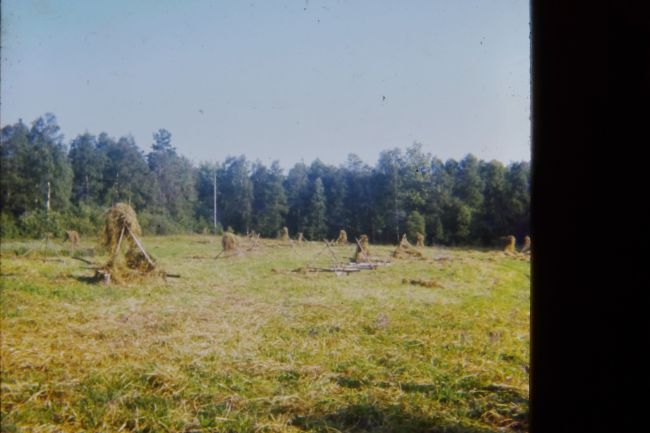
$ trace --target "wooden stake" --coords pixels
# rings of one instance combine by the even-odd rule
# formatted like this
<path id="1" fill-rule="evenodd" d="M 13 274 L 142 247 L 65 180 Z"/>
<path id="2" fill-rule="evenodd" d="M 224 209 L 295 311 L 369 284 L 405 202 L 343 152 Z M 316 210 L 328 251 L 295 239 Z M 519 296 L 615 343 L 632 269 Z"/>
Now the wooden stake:
<path id="1" fill-rule="evenodd" d="M 111 259 L 114 259 L 119 250 L 123 236 L 125 230 L 125 226 L 123 226 L 118 242 L 114 251 L 113 252 Z"/>
<path id="2" fill-rule="evenodd" d="M 333 259 L 333 264 L 335 267 L 338 262 L 338 259 L 333 251 L 330 246 L 329 242 L 326 240 L 324 240 L 325 243 L 327 248 L 331 254 L 334 260 Z"/>
<path id="3" fill-rule="evenodd" d="M 355 240 L 361 252 L 366 259 L 369 263 L 371 262 L 369 257 L 368 256 L 365 252 L 358 239 L 358 238 L 355 237 Z"/>
<path id="4" fill-rule="evenodd" d="M 141 251 L 149 263 L 152 267 L 155 267 L 155 264 L 150 258 L 146 252 L 144 248 L 138 239 L 131 231 L 128 227 L 125 226 Z"/>

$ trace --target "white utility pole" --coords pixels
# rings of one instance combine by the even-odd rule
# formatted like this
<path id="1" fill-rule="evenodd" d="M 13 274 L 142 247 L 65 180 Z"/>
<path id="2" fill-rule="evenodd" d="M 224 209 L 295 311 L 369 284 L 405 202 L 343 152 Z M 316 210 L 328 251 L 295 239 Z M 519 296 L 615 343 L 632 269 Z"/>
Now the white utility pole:
<path id="1" fill-rule="evenodd" d="M 50 210 L 51 186 L 50 181 L 47 181 L 47 187 L 46 206 L 46 210 L 48 214 Z"/>
<path id="2" fill-rule="evenodd" d="M 214 226 L 216 232 L 217 226 L 217 172 L 216 167 L 215 165 L 214 175 L 214 179 L 213 198 L 213 212 Z"/>

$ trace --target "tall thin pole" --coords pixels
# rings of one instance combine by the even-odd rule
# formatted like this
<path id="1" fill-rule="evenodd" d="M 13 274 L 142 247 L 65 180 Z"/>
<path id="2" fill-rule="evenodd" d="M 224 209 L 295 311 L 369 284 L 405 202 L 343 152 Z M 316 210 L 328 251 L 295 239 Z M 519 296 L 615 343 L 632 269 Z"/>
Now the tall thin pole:
<path id="1" fill-rule="evenodd" d="M 215 166 L 214 174 L 214 178 L 213 199 L 213 214 L 214 226 L 216 232 L 217 226 L 217 173 L 216 168 Z"/>
<path id="2" fill-rule="evenodd" d="M 399 244 L 400 240 L 399 231 L 399 219 L 398 214 L 397 181 L 397 172 L 395 169 L 393 173 L 394 174 L 393 178 L 394 190 L 394 220 L 395 224 L 396 236 L 398 244 Z"/>
<path id="3" fill-rule="evenodd" d="M 50 210 L 51 186 L 50 181 L 47 181 L 47 186 L 46 205 L 46 210 L 48 214 Z"/>

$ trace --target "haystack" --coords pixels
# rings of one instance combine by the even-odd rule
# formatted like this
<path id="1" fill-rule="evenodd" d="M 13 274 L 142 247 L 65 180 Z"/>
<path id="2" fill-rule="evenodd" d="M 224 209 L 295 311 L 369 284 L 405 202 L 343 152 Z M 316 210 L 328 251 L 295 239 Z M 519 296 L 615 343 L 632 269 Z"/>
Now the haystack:
<path id="1" fill-rule="evenodd" d="M 228 252 L 237 251 L 238 247 L 238 240 L 237 238 L 234 234 L 229 232 L 225 232 L 222 237 L 222 241 L 221 242 L 223 251 Z"/>
<path id="2" fill-rule="evenodd" d="M 405 234 L 404 233 L 399 244 L 395 250 L 392 255 L 395 258 L 400 258 L 413 256 L 419 258 L 423 257 L 423 254 L 412 246 L 409 242 Z"/>
<path id="3" fill-rule="evenodd" d="M 282 241 L 287 242 L 290 240 L 289 236 L 289 232 L 287 226 L 283 227 L 280 238 Z"/>
<path id="4" fill-rule="evenodd" d="M 416 236 L 416 247 L 424 247 L 424 235 L 420 234 L 422 233 L 417 233 Z"/>
<path id="5" fill-rule="evenodd" d="M 302 232 L 299 232 L 297 238 L 297 242 L 300 246 L 304 241 L 304 237 Z"/>
<path id="6" fill-rule="evenodd" d="M 80 237 L 78 232 L 74 230 L 66 230 L 65 233 L 64 238 L 64 242 L 69 241 L 71 245 L 72 249 L 75 249 L 77 245 L 80 240 Z"/>
<path id="7" fill-rule="evenodd" d="M 353 261 L 357 263 L 363 262 L 367 262 L 370 257 L 368 235 L 362 234 L 357 242 L 357 247 L 354 256 Z"/>
<path id="8" fill-rule="evenodd" d="M 339 233 L 339 235 L 335 242 L 338 245 L 346 245 L 348 242 L 347 234 L 345 230 L 341 229 Z"/>
<path id="9" fill-rule="evenodd" d="M 136 277 L 148 275 L 165 275 L 164 271 L 158 269 L 152 258 L 148 255 L 138 237 L 143 235 L 134 210 L 126 203 L 117 203 L 107 212 L 105 225 L 102 239 L 102 243 L 110 253 L 109 260 L 101 270 L 103 274 L 108 274 L 113 281 L 120 282 L 127 281 Z M 124 247 L 127 251 L 122 254 Z"/>
<path id="10" fill-rule="evenodd" d="M 506 242 L 505 246 L 504 247 L 504 252 L 509 253 L 513 253 L 515 252 L 515 248 L 516 240 L 515 236 L 510 235 L 505 238 Z"/>
<path id="11" fill-rule="evenodd" d="M 524 239 L 524 244 L 521 249 L 521 252 L 530 254 L 531 250 L 531 240 L 530 236 L 525 236 Z"/>

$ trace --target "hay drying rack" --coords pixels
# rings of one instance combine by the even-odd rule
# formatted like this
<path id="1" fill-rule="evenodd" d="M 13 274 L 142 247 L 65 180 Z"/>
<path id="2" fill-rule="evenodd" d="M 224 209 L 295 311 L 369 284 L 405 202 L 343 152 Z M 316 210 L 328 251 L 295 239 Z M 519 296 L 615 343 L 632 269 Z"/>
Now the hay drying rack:
<path id="1" fill-rule="evenodd" d="M 336 241 L 331 241 L 323 240 L 325 247 L 322 249 L 312 257 L 307 266 L 295 269 L 291 272 L 334 272 L 337 276 L 344 275 L 355 272 L 359 272 L 363 270 L 373 270 L 382 265 L 386 265 L 390 264 L 390 261 L 371 260 L 361 246 L 359 240 L 355 238 L 356 244 L 360 249 L 366 261 L 361 263 L 349 261 L 345 262 L 341 261 L 332 248 Z M 322 267 L 312 266 L 311 263 L 325 251 L 328 251 L 331 257 L 330 267 Z"/>
<path id="2" fill-rule="evenodd" d="M 112 252 L 109 262 L 113 261 L 116 255 L 119 254 L 121 243 L 124 237 L 125 231 L 131 237 L 151 267 L 154 269 L 158 267 L 146 251 L 140 240 L 131 230 L 127 225 L 123 225 L 117 244 Z M 110 285 L 111 280 L 110 271 L 89 260 L 79 257 L 73 257 L 72 258 L 83 262 L 90 265 L 90 269 L 95 270 L 95 277 L 101 279 L 105 285 Z M 163 278 L 181 278 L 180 274 L 167 273 L 167 272 L 161 269 Z"/>

